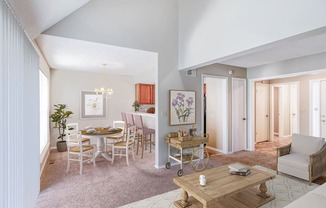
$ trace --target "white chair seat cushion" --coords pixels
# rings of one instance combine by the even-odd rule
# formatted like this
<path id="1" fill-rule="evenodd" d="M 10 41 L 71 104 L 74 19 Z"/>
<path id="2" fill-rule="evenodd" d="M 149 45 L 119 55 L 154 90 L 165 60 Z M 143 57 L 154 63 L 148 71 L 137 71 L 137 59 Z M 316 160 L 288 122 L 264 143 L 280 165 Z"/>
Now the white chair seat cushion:
<path id="1" fill-rule="evenodd" d="M 292 135 L 291 154 L 296 153 L 308 155 L 311 155 L 319 151 L 323 146 L 325 142 L 324 138 L 310 136 L 298 134 L 294 134 Z"/>
<path id="2" fill-rule="evenodd" d="M 286 166 L 291 167 L 302 170 L 308 171 L 309 169 L 309 156 L 293 153 L 291 153 L 278 158 L 278 164 L 280 164 Z"/>
<path id="3" fill-rule="evenodd" d="M 312 193 L 307 193 L 307 194 L 294 201 L 290 204 L 284 207 L 287 208 L 325 208 L 326 206 L 326 198 Z"/>
<path id="4" fill-rule="evenodd" d="M 82 146 L 82 151 L 84 152 L 94 149 L 94 147 L 92 146 Z M 80 152 L 80 147 L 78 146 L 74 147 L 73 147 L 69 150 L 72 152 Z"/>
<path id="5" fill-rule="evenodd" d="M 277 167 L 278 171 L 306 180 L 309 180 L 309 156 L 297 154 L 296 153 L 292 153 L 278 158 L 278 163 Z"/>

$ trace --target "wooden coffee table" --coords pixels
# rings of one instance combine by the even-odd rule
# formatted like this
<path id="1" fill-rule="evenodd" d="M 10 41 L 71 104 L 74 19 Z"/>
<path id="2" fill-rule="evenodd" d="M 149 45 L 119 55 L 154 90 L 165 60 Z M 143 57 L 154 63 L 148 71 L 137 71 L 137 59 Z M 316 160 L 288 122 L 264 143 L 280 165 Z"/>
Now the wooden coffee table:
<path id="1" fill-rule="evenodd" d="M 181 200 L 175 201 L 174 205 L 179 208 L 189 207 L 194 208 L 240 208 L 251 208 L 258 207 L 274 199 L 274 197 L 267 194 L 267 188 L 265 182 L 276 177 L 275 175 L 250 167 L 251 172 L 248 176 L 230 175 L 228 165 L 220 167 L 206 170 L 181 177 L 173 178 L 174 183 L 183 189 L 181 196 Z M 200 186 L 199 181 L 199 175 L 205 175 L 207 181 L 206 186 Z M 258 189 L 253 186 L 260 185 Z M 191 195 L 191 197 L 187 196 Z"/>

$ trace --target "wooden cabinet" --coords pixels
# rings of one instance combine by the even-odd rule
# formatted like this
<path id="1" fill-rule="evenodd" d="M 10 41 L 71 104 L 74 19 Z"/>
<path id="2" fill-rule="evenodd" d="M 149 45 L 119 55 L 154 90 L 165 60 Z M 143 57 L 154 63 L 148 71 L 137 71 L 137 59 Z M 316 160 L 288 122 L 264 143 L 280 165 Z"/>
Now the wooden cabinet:
<path id="1" fill-rule="evenodd" d="M 136 90 L 136 100 L 141 104 L 155 104 L 155 85 L 153 84 L 148 84 L 138 83 L 135 88 Z"/>

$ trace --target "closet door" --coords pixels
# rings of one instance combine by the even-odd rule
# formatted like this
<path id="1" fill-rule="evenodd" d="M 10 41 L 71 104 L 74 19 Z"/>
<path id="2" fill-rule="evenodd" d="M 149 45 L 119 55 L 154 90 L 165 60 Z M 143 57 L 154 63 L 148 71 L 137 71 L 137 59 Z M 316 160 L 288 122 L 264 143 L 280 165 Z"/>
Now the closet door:
<path id="1" fill-rule="evenodd" d="M 246 149 L 246 79 L 232 78 L 232 136 L 233 152 L 241 151 Z"/>
<path id="2" fill-rule="evenodd" d="M 268 141 L 269 139 L 269 107 L 269 99 L 270 95 L 269 90 L 269 86 L 268 84 L 256 83 L 256 101 L 255 103 L 256 113 L 255 123 L 256 121 L 255 127 L 256 133 L 255 142 L 259 142 Z"/>

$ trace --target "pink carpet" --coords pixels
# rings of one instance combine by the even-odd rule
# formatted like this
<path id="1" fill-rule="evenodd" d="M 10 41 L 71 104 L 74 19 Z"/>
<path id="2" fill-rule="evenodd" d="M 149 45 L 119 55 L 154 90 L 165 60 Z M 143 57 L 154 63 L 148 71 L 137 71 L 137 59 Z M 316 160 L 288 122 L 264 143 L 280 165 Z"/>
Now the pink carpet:
<path id="1" fill-rule="evenodd" d="M 59 208 L 63 207 L 72 208 L 79 207 L 110 208 L 114 208 L 170 191 L 179 188 L 173 184 L 172 178 L 177 176 L 177 172 L 181 166 L 172 166 L 171 169 L 154 169 L 154 153 L 150 153 L 146 152 L 144 159 L 140 159 L 140 157 L 136 155 L 136 161 L 130 160 L 130 164 L 128 167 L 124 157 L 116 159 L 114 165 L 102 158 L 97 159 L 95 168 L 92 164 L 84 163 L 83 175 L 79 175 L 79 164 L 76 162 L 72 163 L 70 171 L 66 174 L 66 167 L 67 163 L 66 158 L 67 152 L 59 153 L 55 151 L 51 151 L 50 155 L 43 174 L 41 178 L 41 191 L 39 195 L 36 208 Z M 254 152 L 244 151 L 239 152 L 227 155 L 215 155 L 210 157 L 208 168 L 216 167 L 238 161 L 248 165 L 259 165 L 275 170 L 276 166 L 276 160 L 275 155 L 257 151 Z M 184 175 L 195 172 L 189 164 L 184 165 Z M 321 177 L 313 182 L 320 184 L 324 183 L 326 177 Z M 54 161 L 54 165 L 49 163 Z"/>

